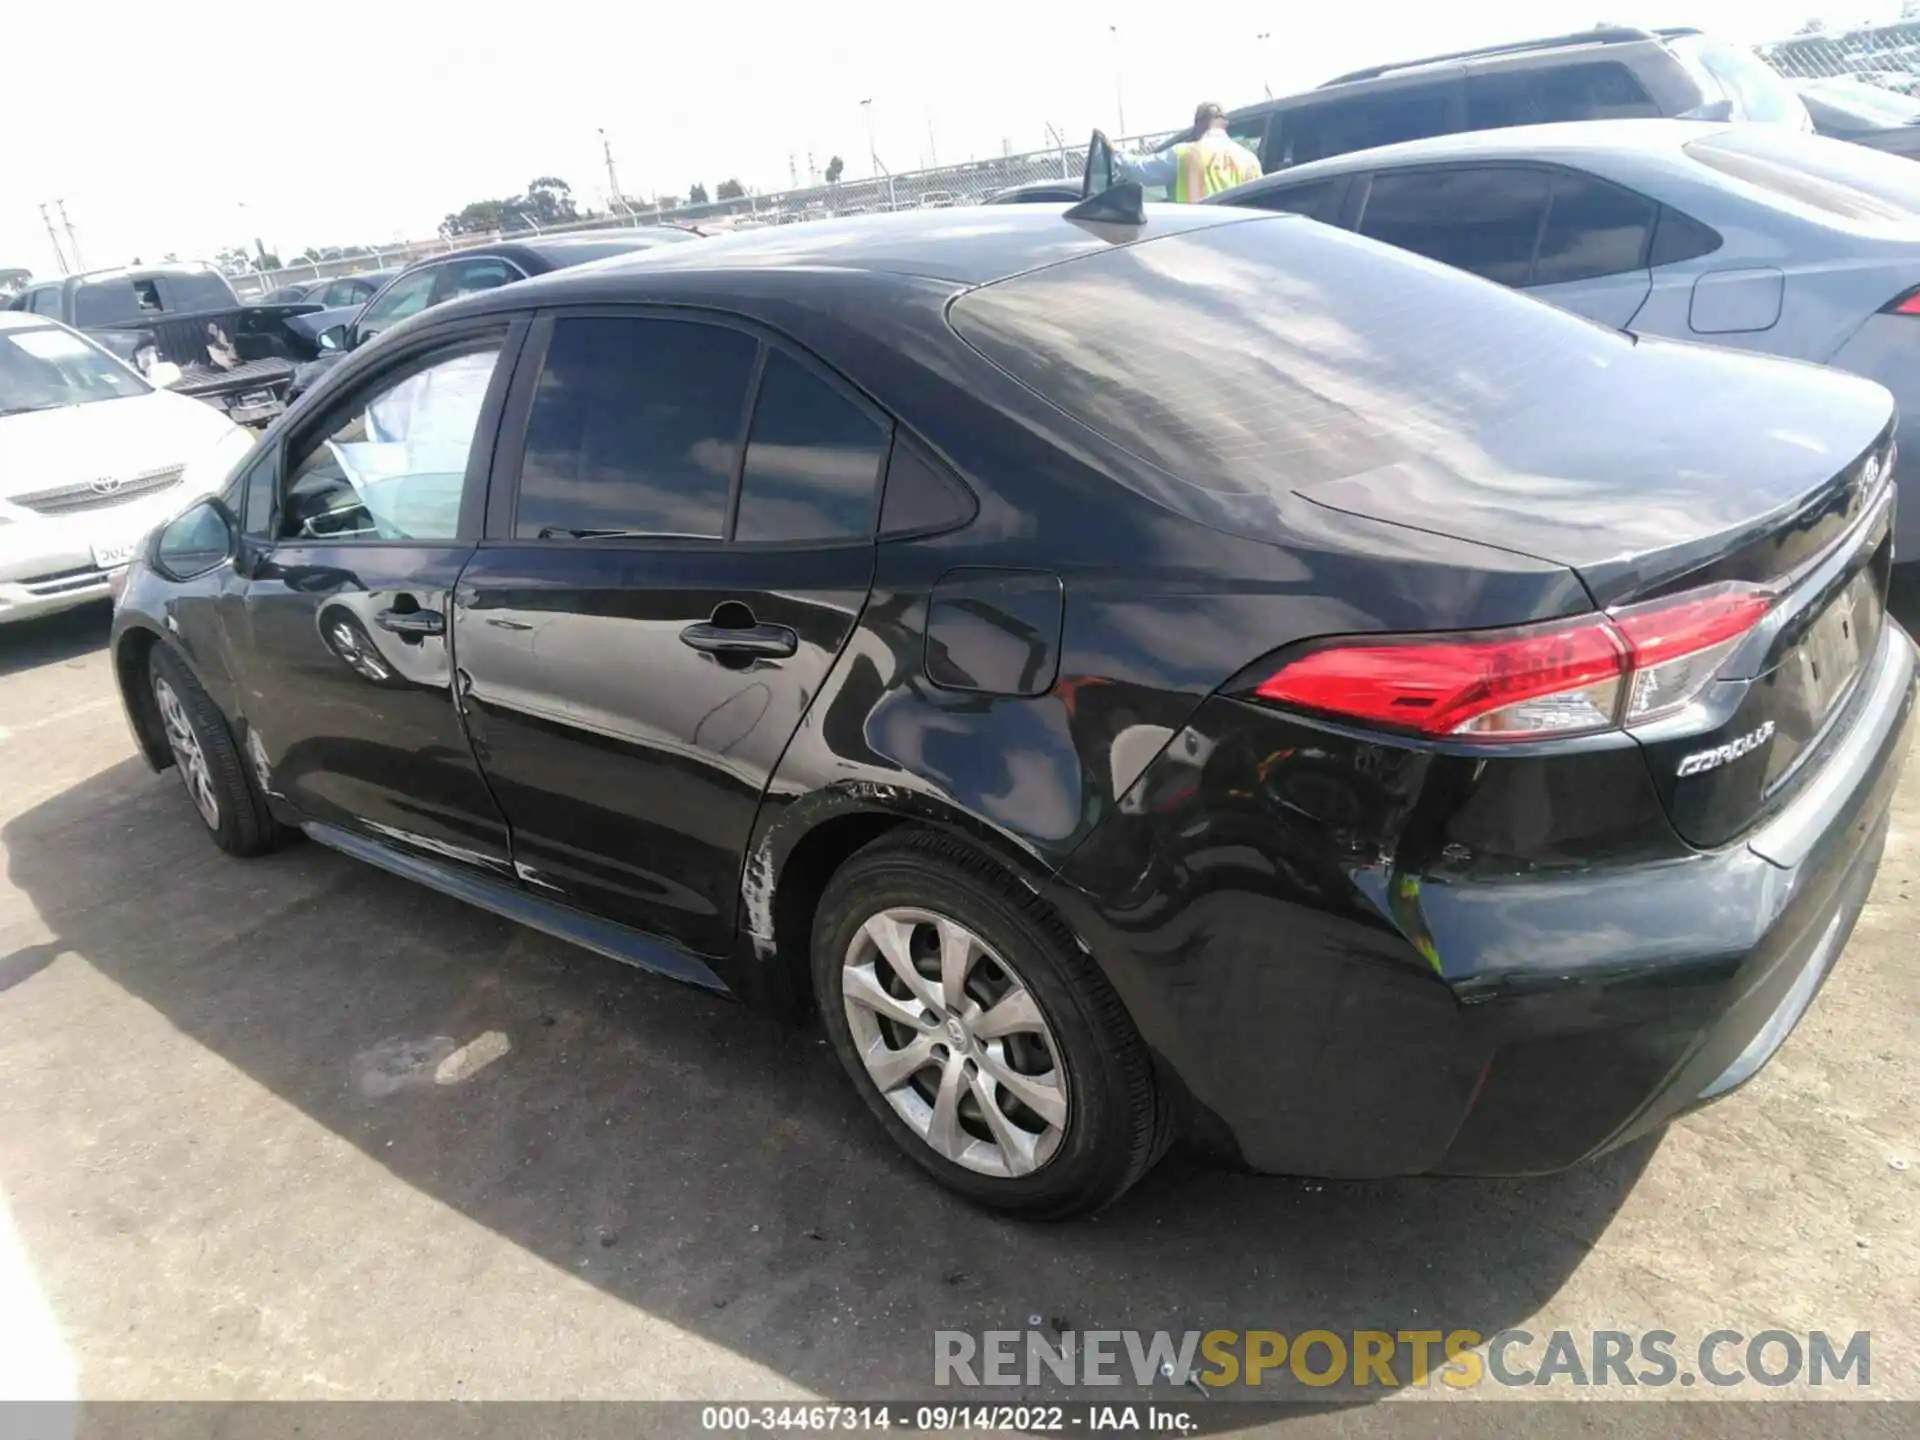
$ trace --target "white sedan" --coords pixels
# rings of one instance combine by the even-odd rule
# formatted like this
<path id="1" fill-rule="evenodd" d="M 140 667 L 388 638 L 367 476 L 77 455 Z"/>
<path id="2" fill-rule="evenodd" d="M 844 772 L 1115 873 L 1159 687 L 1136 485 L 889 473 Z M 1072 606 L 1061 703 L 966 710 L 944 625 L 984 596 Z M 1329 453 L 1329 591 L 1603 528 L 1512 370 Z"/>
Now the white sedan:
<path id="1" fill-rule="evenodd" d="M 156 387 L 87 337 L 41 316 L 0 311 L 0 624 L 52 612 L 108 596 L 111 580 L 149 530 L 192 500 L 216 490 L 255 439 L 211 406 Z"/>

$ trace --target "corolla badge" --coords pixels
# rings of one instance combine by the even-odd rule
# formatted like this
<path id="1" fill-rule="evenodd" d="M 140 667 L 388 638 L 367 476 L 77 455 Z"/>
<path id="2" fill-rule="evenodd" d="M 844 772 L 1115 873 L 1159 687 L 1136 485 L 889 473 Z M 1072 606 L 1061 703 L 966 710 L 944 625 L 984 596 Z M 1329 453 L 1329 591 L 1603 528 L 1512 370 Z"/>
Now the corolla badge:
<path id="1" fill-rule="evenodd" d="M 1676 772 L 1677 778 L 1685 778 L 1707 772 L 1735 761 L 1756 750 L 1773 737 L 1776 727 L 1774 721 L 1768 720 L 1754 730 L 1716 747 L 1688 755 L 1680 763 Z"/>

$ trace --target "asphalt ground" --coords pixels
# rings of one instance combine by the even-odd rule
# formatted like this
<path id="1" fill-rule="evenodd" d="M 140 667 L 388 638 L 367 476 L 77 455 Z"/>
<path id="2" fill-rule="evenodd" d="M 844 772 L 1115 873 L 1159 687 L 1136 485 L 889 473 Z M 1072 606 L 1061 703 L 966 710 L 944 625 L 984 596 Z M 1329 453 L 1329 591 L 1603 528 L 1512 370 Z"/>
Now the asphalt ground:
<path id="1" fill-rule="evenodd" d="M 1242 1176 L 1175 1155 L 1116 1208 L 1083 1223 L 1031 1227 L 990 1218 L 942 1195 L 884 1143 L 818 1037 L 570 947 L 305 843 L 252 863 L 216 853 L 172 775 L 154 776 L 137 757 L 111 686 L 102 609 L 0 629 L 0 1395 L 99 1400 L 928 1398 L 936 1330 L 1051 1329 L 1498 1331 L 1675 1331 L 1681 1352 L 1712 1330 L 1871 1333 L 1871 1385 L 1821 1391 L 1745 1383 L 1717 1396 L 1920 1399 L 1920 1128 L 1915 1053 L 1920 977 L 1920 760 L 1907 764 L 1882 872 L 1849 949 L 1805 1022 L 1755 1083 L 1645 1144 L 1547 1180 L 1341 1184 Z M 1402 1374 L 1365 1394 L 1291 1393 L 1335 1408 L 1314 1423 L 1364 1434 L 1373 1401 L 1462 1398 Z M 1758 1404 L 1745 1430 L 1693 1408 L 1701 1432 L 1799 1434 L 1798 1409 Z M 1699 1400 L 1705 1389 L 1567 1389 L 1559 1397 Z M 1205 1429 L 1238 1428 L 1242 1412 L 1176 1384 L 1155 1390 L 1209 1406 Z M 1466 1394 L 1505 1400 L 1539 1392 L 1484 1384 Z"/>

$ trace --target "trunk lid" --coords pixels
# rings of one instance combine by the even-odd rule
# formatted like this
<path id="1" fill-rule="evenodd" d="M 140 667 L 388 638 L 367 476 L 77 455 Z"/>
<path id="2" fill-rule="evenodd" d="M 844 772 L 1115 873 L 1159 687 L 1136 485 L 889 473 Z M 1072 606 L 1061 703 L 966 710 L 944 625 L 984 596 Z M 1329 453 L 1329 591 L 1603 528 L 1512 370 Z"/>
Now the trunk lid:
<path id="1" fill-rule="evenodd" d="M 1709 848 L 1736 839 L 1789 799 L 1827 739 L 1842 730 L 1855 683 L 1880 641 L 1892 554 L 1891 407 L 1883 390 L 1839 373 L 1730 352 L 1649 342 L 1632 389 L 1598 385 L 1547 425 L 1520 427 L 1501 436 L 1499 464 L 1471 472 L 1421 459 L 1310 487 L 1300 493 L 1321 505 L 1553 560 L 1575 570 L 1604 609 L 1729 581 L 1763 585 L 1777 597 L 1765 621 L 1731 657 L 1703 701 L 1680 716 L 1635 730 L 1675 829 L 1690 843 Z"/>
<path id="2" fill-rule="evenodd" d="M 1593 369 L 1577 393 L 1502 416 L 1469 454 L 1425 455 L 1296 489 L 1306 499 L 1339 510 L 1520 552 L 1574 569 L 1603 608 L 1659 592 L 1677 579 L 1740 556 L 1745 579 L 1768 580 L 1787 573 L 1833 540 L 1860 508 L 1861 462 L 1889 431 L 1893 405 L 1881 387 L 1823 367 L 1682 343 L 1641 340 L 1636 363 Z"/>

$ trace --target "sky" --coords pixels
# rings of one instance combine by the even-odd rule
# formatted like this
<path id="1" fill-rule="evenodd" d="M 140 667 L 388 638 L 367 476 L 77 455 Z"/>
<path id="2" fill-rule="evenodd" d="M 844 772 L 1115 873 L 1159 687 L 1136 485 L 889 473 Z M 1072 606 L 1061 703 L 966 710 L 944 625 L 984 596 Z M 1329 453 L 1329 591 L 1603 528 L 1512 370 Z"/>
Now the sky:
<path id="1" fill-rule="evenodd" d="M 1299 89 L 1361 65 L 1618 21 L 1656 26 L 1690 24 L 1747 44 L 1783 36 L 1816 15 L 1835 28 L 1894 17 L 1900 0 L 1751 0 L 1651 0 L 1642 14 L 1624 14 L 1608 0 L 1464 0 L 1457 5 L 1202 3 L 811 0 L 803 5 L 542 0 L 537 4 L 340 0 L 321 6 L 97 0 L 80 9 L 46 0 L 6 0 L 9 25 L 0 46 L 0 265 L 59 273 L 38 207 L 62 200 L 86 266 L 200 257 L 257 240 L 286 257 L 306 247 L 423 237 L 467 201 L 518 194 L 532 177 L 557 174 L 593 209 L 607 207 L 603 129 L 627 195 L 678 194 L 734 176 L 754 190 L 780 190 L 841 154 L 851 177 L 867 173 L 869 113 L 875 150 L 891 171 L 1046 147 L 1048 125 L 1077 141 L 1096 125 L 1118 135 L 1179 127 L 1202 98 L 1232 106 Z"/>

